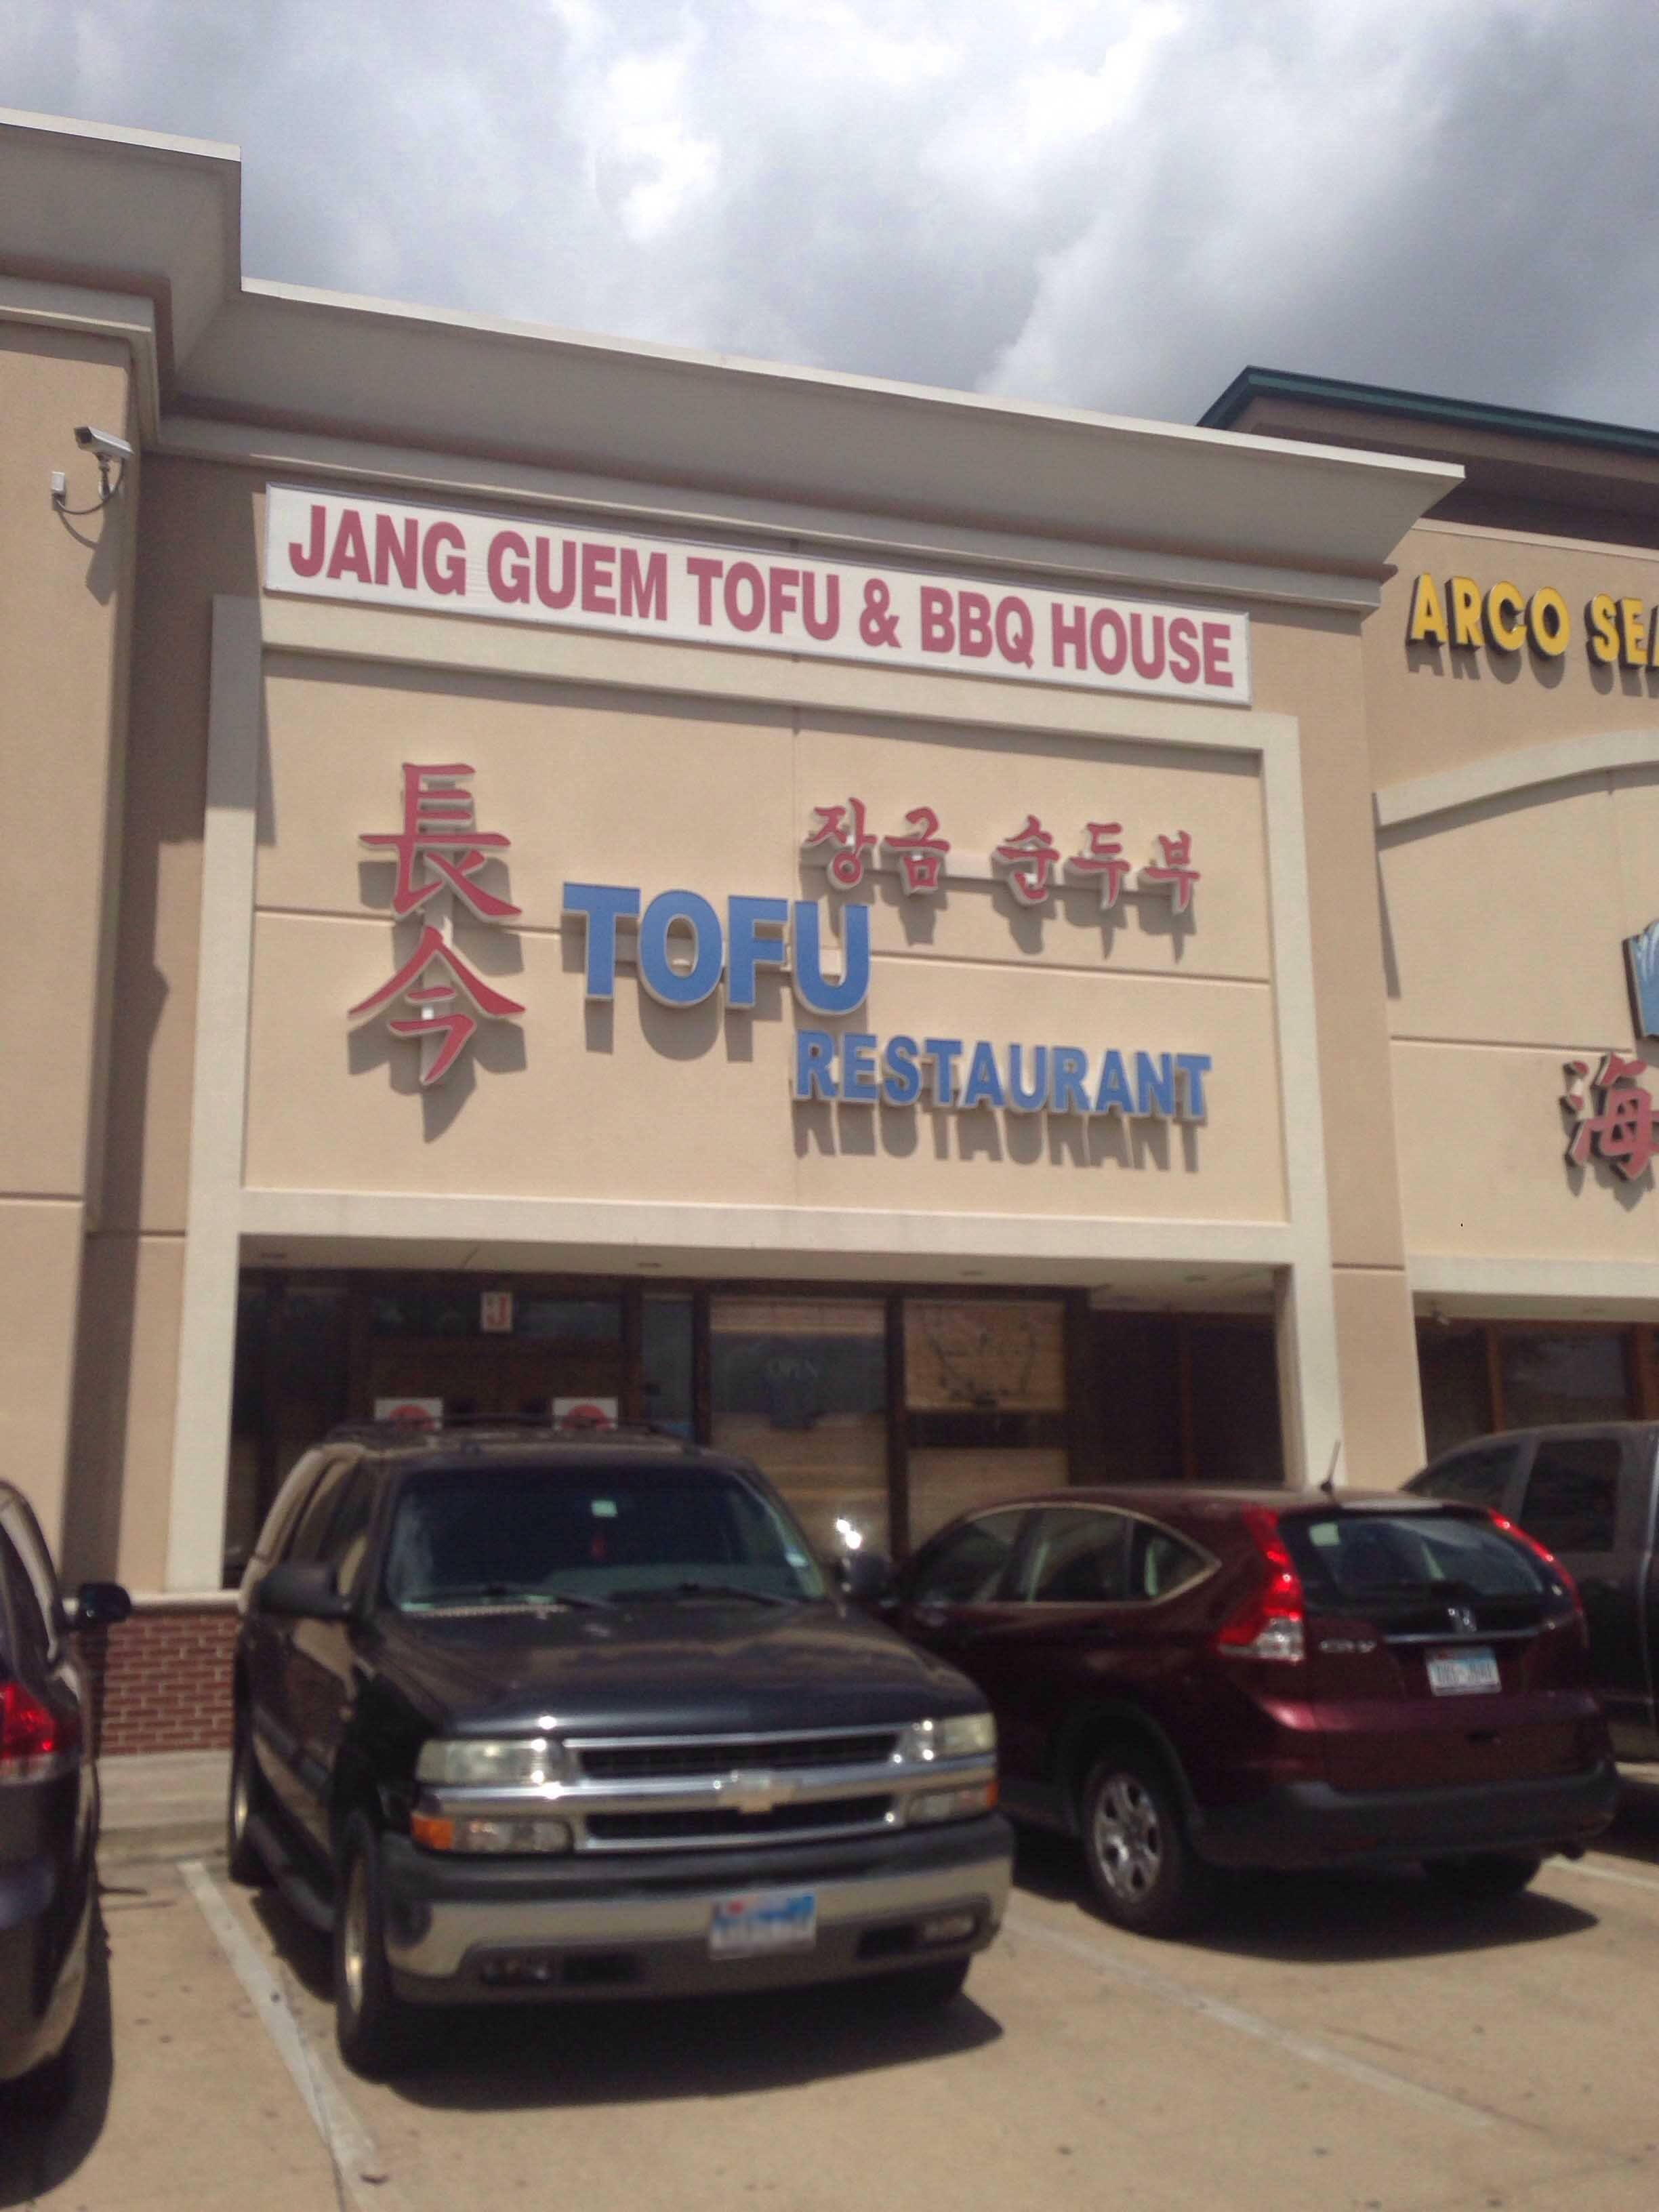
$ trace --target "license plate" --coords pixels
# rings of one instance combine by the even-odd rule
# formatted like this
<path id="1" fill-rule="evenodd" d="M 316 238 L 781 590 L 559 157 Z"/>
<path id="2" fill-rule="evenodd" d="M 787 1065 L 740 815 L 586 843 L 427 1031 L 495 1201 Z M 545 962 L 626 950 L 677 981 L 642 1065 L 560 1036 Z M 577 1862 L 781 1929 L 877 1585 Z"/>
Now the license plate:
<path id="1" fill-rule="evenodd" d="M 1497 1690 L 1502 1686 L 1496 1656 L 1489 1648 L 1472 1647 L 1464 1649 L 1433 1650 L 1427 1655 L 1427 1671 L 1430 1687 L 1437 1694 L 1468 1694 Z"/>
<path id="2" fill-rule="evenodd" d="M 816 1893 L 777 1891 L 744 1893 L 715 1901 L 709 1927 L 708 1946 L 711 1955 L 746 1955 L 816 1946 Z"/>

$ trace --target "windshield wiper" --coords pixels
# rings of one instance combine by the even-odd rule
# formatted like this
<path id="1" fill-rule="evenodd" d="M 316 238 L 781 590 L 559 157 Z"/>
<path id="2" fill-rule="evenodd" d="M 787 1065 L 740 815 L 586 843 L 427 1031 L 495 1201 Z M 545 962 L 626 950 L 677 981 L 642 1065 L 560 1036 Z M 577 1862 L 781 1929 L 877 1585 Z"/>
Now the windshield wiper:
<path id="1" fill-rule="evenodd" d="M 689 1580 L 665 1586 L 651 1586 L 615 1593 L 618 1599 L 703 1597 L 744 1600 L 767 1607 L 787 1607 L 806 1601 L 801 1595 L 791 1596 L 720 1582 Z"/>
<path id="2" fill-rule="evenodd" d="M 493 1582 L 459 1586 L 422 1592 L 404 1601 L 406 1605 L 436 1607 L 478 1601 L 533 1607 L 562 1607 L 573 1609 L 598 1609 L 606 1607 L 611 1601 L 603 1597 Z"/>

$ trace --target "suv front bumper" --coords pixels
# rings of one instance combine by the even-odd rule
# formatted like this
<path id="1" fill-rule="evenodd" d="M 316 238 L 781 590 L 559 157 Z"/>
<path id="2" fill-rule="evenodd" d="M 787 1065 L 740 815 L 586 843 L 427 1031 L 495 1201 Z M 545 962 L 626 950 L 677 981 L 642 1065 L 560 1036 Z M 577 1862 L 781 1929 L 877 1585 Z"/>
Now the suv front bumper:
<path id="1" fill-rule="evenodd" d="M 395 1835 L 383 1838 L 387 1954 L 397 1993 L 406 2000 L 438 2003 L 720 1993 L 828 1982 L 960 1958 L 987 1947 L 1000 1925 L 1010 1887 L 1013 1836 L 1005 1820 L 993 1815 L 933 1829 L 787 1850 L 676 1853 L 622 1860 L 447 1860 Z M 811 1947 L 739 1956 L 710 1955 L 709 1929 L 717 1901 L 758 1891 L 812 1892 L 817 1904 L 817 1940 Z M 972 1921 L 956 1941 L 924 1942 L 924 1923 L 963 1913 Z"/>

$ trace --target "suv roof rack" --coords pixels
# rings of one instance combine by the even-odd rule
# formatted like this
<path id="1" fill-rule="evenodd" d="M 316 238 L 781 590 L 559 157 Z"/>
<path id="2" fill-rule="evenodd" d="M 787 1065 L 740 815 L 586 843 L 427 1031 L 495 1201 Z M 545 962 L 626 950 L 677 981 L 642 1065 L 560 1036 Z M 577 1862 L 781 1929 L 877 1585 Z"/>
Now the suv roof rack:
<path id="1" fill-rule="evenodd" d="M 349 1421 L 331 1426 L 323 1441 L 329 1443 L 349 1442 L 408 1447 L 448 1443 L 478 1443 L 491 1437 L 517 1442 L 580 1443 L 586 1444 L 647 1441 L 674 1445 L 689 1455 L 701 1449 L 697 1443 L 664 1423 L 555 1421 L 537 1415 L 451 1416 L 435 1420 L 392 1419 Z"/>

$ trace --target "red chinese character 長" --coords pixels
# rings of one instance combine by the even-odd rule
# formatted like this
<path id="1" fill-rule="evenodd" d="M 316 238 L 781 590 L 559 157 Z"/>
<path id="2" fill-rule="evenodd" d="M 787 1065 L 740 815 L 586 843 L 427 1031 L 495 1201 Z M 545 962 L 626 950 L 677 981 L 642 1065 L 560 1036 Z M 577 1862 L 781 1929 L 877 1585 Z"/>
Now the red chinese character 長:
<path id="1" fill-rule="evenodd" d="M 359 842 L 371 849 L 389 848 L 397 855 L 397 874 L 392 911 L 400 919 L 424 906 L 440 890 L 453 890 L 478 919 L 495 921 L 518 915 L 521 909 L 476 881 L 489 854 L 509 850 L 511 841 L 505 834 L 478 831 L 473 795 L 459 785 L 476 772 L 465 763 L 423 765 L 403 764 L 404 823 L 400 831 L 362 834 Z"/>

